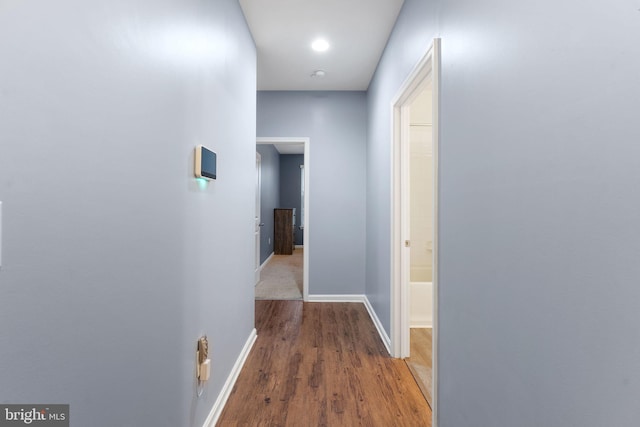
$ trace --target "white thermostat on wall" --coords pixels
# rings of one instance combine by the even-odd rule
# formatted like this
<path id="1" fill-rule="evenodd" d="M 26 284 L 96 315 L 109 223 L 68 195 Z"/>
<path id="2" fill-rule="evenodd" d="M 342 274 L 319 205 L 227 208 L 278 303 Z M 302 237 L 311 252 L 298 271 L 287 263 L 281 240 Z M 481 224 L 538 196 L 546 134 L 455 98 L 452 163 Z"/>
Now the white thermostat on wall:
<path id="1" fill-rule="evenodd" d="M 202 145 L 198 145 L 195 149 L 195 177 L 200 178 L 216 179 L 217 159 L 216 153 L 210 150 Z"/>

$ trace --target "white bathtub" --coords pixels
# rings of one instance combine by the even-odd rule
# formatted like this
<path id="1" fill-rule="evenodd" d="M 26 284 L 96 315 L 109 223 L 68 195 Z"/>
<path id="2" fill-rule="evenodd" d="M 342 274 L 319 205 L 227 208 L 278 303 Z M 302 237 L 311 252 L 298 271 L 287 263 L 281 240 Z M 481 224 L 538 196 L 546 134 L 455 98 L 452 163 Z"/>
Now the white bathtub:
<path id="1" fill-rule="evenodd" d="M 433 301 L 432 296 L 433 286 L 432 282 L 410 282 L 409 294 L 410 306 L 410 328 L 429 328 L 433 327 Z"/>

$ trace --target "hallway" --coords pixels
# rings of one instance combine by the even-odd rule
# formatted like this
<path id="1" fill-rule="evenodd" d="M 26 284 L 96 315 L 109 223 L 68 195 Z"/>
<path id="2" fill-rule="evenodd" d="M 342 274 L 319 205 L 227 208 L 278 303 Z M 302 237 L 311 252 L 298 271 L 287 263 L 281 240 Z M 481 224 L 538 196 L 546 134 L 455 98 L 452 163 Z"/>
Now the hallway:
<path id="1" fill-rule="evenodd" d="M 256 301 L 256 321 L 258 337 L 218 422 L 217 426 L 260 425 L 299 426 L 408 426 L 415 427 L 431 425 L 431 411 L 403 360 L 389 358 L 364 306 L 357 303 L 304 303 L 300 301 Z"/>

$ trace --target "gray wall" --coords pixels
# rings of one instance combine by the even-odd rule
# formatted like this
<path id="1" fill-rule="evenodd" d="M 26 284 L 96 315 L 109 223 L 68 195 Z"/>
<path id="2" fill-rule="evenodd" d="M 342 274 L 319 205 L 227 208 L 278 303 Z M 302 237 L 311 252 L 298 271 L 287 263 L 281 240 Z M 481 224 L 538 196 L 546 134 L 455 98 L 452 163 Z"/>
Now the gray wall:
<path id="1" fill-rule="evenodd" d="M 260 262 L 264 263 L 274 250 L 274 209 L 280 207 L 296 207 L 297 222 L 295 238 L 295 244 L 303 245 L 303 231 L 299 229 L 300 213 L 300 164 L 304 164 L 304 155 L 281 155 L 272 144 L 257 144 L 257 150 L 261 155 L 261 176 L 262 180 L 261 187 L 261 221 L 264 225 L 261 232 Z"/>
<path id="2" fill-rule="evenodd" d="M 367 218 L 366 294 L 387 332 L 390 333 L 390 322 L 391 274 L 390 270 L 391 196 L 391 103 L 405 79 L 424 53 L 437 33 L 437 9 L 432 2 L 417 0 L 406 0 L 367 92 L 368 119 L 367 172 Z"/>
<path id="3" fill-rule="evenodd" d="M 310 212 L 309 241 L 304 244 L 310 244 L 309 287 L 310 294 L 364 294 L 365 252 L 365 225 L 366 151 L 366 97 L 364 92 L 277 92 L 259 91 L 258 95 L 257 132 L 259 137 L 310 137 Z"/>
<path id="4" fill-rule="evenodd" d="M 274 209 L 279 207 L 280 195 L 280 155 L 276 148 L 271 144 L 257 144 L 257 150 L 261 155 L 261 221 L 264 225 L 261 230 L 260 262 L 264 263 L 274 250 Z"/>
<path id="5" fill-rule="evenodd" d="M 296 209 L 296 223 L 294 240 L 296 245 L 303 245 L 303 230 L 300 229 L 301 224 L 301 172 L 300 165 L 304 165 L 304 155 L 288 154 L 280 154 L 280 207 L 287 208 L 291 207 Z"/>
<path id="6" fill-rule="evenodd" d="M 640 180 L 640 130 L 636 116 L 640 108 L 640 17 L 638 1 L 563 0 L 528 3 L 491 0 L 449 0 L 436 3 L 407 0 L 369 92 L 369 132 L 368 223 L 369 245 L 384 248 L 368 250 L 367 291 L 388 328 L 388 270 L 377 265 L 388 264 L 388 174 L 389 131 L 375 123 L 378 118 L 388 122 L 390 97 L 421 54 L 413 45 L 427 45 L 433 35 L 442 36 L 441 130 L 440 153 L 440 259 L 439 425 L 443 427 L 574 426 L 636 426 L 640 417 L 640 364 L 639 313 L 640 241 L 638 187 Z"/>
<path id="7" fill-rule="evenodd" d="M 0 199 L 3 203 L 2 267 L 0 279 L 0 403 L 70 403 L 73 426 L 201 426 L 253 327 L 253 236 L 256 52 L 237 0 L 112 1 L 102 4 L 77 0 L 46 1 L 24 0 L 1 3 L 0 19 Z M 194 357 L 197 337 L 207 333 L 213 358 L 212 378 L 201 398 L 196 398 Z M 193 149 L 199 142 L 218 152 L 218 180 L 202 186 L 193 178 Z"/>

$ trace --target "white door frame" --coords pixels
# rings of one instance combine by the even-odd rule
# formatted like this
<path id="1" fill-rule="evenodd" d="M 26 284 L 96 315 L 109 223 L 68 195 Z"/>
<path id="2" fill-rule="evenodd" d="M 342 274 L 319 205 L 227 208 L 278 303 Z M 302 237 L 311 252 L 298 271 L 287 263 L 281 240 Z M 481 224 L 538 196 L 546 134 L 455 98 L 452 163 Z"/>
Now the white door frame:
<path id="1" fill-rule="evenodd" d="M 438 285 L 438 259 L 439 247 L 438 242 L 439 220 L 438 211 L 439 189 L 438 173 L 439 159 L 439 115 L 440 55 L 440 39 L 434 39 L 432 44 L 404 82 L 392 102 L 392 183 L 391 284 L 391 336 L 392 356 L 400 358 L 409 357 L 410 347 L 409 294 L 409 248 L 405 246 L 405 241 L 410 241 L 409 230 L 409 194 L 408 190 L 409 176 L 409 105 L 430 80 L 432 84 L 433 120 L 433 140 L 434 184 L 433 265 L 433 346 L 432 350 L 433 376 L 433 427 L 437 426 L 438 390 Z"/>
<path id="2" fill-rule="evenodd" d="M 310 138 L 306 137 L 259 137 L 255 140 L 257 144 L 286 144 L 290 145 L 297 144 L 304 144 L 304 182 L 305 186 L 304 201 L 303 246 L 304 244 L 303 259 L 303 300 L 308 302 L 309 290 L 309 256 L 310 250 L 309 227 L 309 219 L 310 215 L 309 202 L 310 188 L 309 184 L 310 168 Z"/>
<path id="3" fill-rule="evenodd" d="M 256 191 L 255 214 L 255 227 L 254 231 L 255 239 L 255 259 L 256 266 L 254 274 L 255 278 L 254 280 L 256 285 L 260 280 L 261 271 L 260 260 L 261 218 L 261 185 L 262 181 L 261 174 L 261 157 L 260 153 L 256 152 Z"/>

